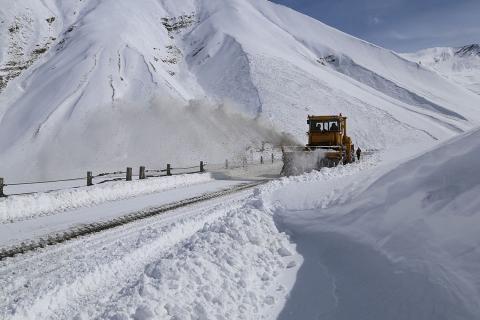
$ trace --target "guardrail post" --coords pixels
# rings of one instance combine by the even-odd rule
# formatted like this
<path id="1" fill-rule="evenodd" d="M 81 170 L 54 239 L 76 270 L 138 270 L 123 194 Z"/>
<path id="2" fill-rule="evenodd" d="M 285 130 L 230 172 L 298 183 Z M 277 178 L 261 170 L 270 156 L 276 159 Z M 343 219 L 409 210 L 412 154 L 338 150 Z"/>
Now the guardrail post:
<path id="1" fill-rule="evenodd" d="M 228 169 L 229 167 L 229 163 L 227 158 L 225 161 L 225 169 Z"/>
<path id="2" fill-rule="evenodd" d="M 4 190 L 4 178 L 0 178 L 0 198 L 3 197 L 5 197 Z"/>
<path id="3" fill-rule="evenodd" d="M 93 175 L 91 171 L 88 171 L 87 174 L 87 186 L 92 186 L 93 184 Z"/>
<path id="4" fill-rule="evenodd" d="M 204 162 L 202 161 L 200 161 L 200 172 L 203 172 L 201 173 L 205 172 L 204 166 Z"/>
<path id="5" fill-rule="evenodd" d="M 272 165 L 274 162 L 274 155 L 272 152 L 271 157 Z"/>
<path id="6" fill-rule="evenodd" d="M 171 165 L 169 164 L 167 164 L 166 172 L 167 176 L 171 176 L 172 175 L 171 172 Z"/>
<path id="7" fill-rule="evenodd" d="M 264 164 L 264 160 L 262 155 L 260 158 L 260 164 Z"/>
<path id="8" fill-rule="evenodd" d="M 146 179 L 145 168 L 145 166 L 140 166 L 139 171 L 139 179 L 141 180 Z"/>
<path id="9" fill-rule="evenodd" d="M 132 169 L 131 167 L 127 167 L 126 172 L 126 181 L 132 181 Z"/>

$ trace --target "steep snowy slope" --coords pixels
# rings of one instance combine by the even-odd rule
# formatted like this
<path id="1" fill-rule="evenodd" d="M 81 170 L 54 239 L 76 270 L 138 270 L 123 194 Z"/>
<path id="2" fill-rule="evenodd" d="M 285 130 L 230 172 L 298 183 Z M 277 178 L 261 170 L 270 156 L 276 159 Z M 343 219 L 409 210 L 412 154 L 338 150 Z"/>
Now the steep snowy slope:
<path id="1" fill-rule="evenodd" d="M 278 144 L 282 137 L 264 126 L 274 125 L 276 130 L 293 134 L 301 144 L 304 140 L 306 114 L 344 113 L 350 117 L 350 129 L 356 143 L 366 147 L 382 148 L 405 143 L 428 143 L 451 136 L 476 125 L 480 121 L 479 96 L 414 63 L 407 61 L 393 53 L 342 33 L 304 15 L 265 0 L 184 0 L 180 1 L 74 0 L 26 0 L 21 2 L 10 1 L 0 9 L 1 35 L 0 74 L 2 78 L 0 92 L 0 171 L 33 176 L 39 172 L 51 176 L 53 172 L 83 172 L 87 168 L 107 168 L 144 163 L 156 165 L 161 162 L 190 162 L 202 158 L 209 161 L 221 161 L 226 154 L 239 153 L 248 146 L 268 139 Z"/>
<path id="2" fill-rule="evenodd" d="M 415 53 L 403 54 L 404 57 L 415 62 L 418 62 L 435 70 L 442 75 L 469 89 L 478 94 L 480 94 L 480 44 L 473 44 L 467 46 L 454 48 L 450 47 L 441 47 L 422 50 Z"/>
<path id="3" fill-rule="evenodd" d="M 307 184 L 288 185 L 269 200 L 275 205 L 279 225 L 289 231 L 305 261 L 297 276 L 297 282 L 279 319 L 426 319 L 462 320 L 477 319 L 480 314 L 480 258 L 478 225 L 480 221 L 480 179 L 477 164 L 480 153 L 480 133 L 478 129 L 453 140 L 425 154 L 400 165 L 369 184 L 358 175 L 335 191 L 339 187 L 335 181 L 327 183 L 321 180 Z"/>

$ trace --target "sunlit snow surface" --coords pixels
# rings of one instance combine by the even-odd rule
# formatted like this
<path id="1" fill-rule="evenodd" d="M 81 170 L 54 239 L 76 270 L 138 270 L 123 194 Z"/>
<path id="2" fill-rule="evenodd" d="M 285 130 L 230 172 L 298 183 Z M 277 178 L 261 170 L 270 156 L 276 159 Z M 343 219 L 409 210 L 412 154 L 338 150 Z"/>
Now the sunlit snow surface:
<path id="1" fill-rule="evenodd" d="M 478 231 L 480 179 L 476 164 L 480 155 L 479 130 L 455 139 L 436 149 L 409 161 L 390 166 L 384 175 L 385 168 L 368 169 L 347 179 L 325 183 L 322 173 L 317 181 L 290 184 L 274 192 L 271 200 L 275 205 L 275 218 L 281 230 L 288 230 L 305 260 L 299 271 L 288 301 L 279 319 L 473 319 L 480 315 L 480 254 L 477 249 L 480 238 Z"/>

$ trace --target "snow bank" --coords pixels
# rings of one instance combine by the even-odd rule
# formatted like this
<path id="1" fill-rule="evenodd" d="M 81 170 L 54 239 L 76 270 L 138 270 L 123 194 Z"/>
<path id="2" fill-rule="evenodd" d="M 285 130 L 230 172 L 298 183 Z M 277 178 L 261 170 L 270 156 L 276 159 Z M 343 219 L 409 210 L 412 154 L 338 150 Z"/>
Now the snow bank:
<path id="1" fill-rule="evenodd" d="M 259 189 L 256 194 L 248 198 L 245 204 L 238 208 L 230 210 L 217 220 L 207 224 L 191 237 L 180 243 L 153 262 L 146 266 L 143 273 L 135 283 L 112 303 L 99 318 L 109 319 L 152 318 L 169 319 L 257 319 L 272 318 L 284 302 L 289 288 L 281 284 L 284 273 L 295 273 L 299 257 L 293 257 L 294 248 L 285 233 L 278 232 L 271 214 L 264 210 Z"/>
<path id="2" fill-rule="evenodd" d="M 323 168 L 320 170 L 298 176 L 286 177 L 271 182 L 267 187 L 271 192 L 265 194 L 265 200 L 273 207 L 278 206 L 292 210 L 304 210 L 307 208 L 325 208 L 339 201 L 348 199 L 349 192 L 358 192 L 359 187 L 358 183 L 353 183 L 352 179 L 358 180 L 353 176 L 370 176 L 374 169 L 377 168 L 381 160 L 381 154 L 377 153 L 369 156 L 364 156 L 362 161 L 347 165 L 343 165 L 333 168 Z M 322 198 L 317 195 L 322 193 Z"/>
<path id="3" fill-rule="evenodd" d="M 478 160 L 480 156 L 480 129 L 453 140 L 415 159 L 408 161 L 372 182 L 367 175 L 358 175 L 343 181 L 332 197 L 331 181 L 326 188 L 322 175 L 311 176 L 318 181 L 274 192 L 270 200 L 275 209 L 277 222 L 284 229 L 292 233 L 298 249 L 305 261 L 297 276 L 297 282 L 279 319 L 326 317 L 339 319 L 476 319 L 480 314 L 480 259 L 478 226 L 480 222 L 480 176 L 478 172 Z"/>
<path id="4" fill-rule="evenodd" d="M 212 180 L 211 174 L 191 174 L 165 177 L 155 178 L 151 178 L 147 180 L 136 180 L 129 182 L 114 182 L 86 187 L 58 191 L 47 193 L 37 193 L 26 195 L 8 197 L 0 200 L 0 223 L 6 223 L 49 214 L 82 207 L 97 205 L 104 202 L 132 198 L 141 195 L 154 193 L 169 189 L 176 188 L 199 183 L 204 183 Z"/>
<path id="5" fill-rule="evenodd" d="M 295 254 L 295 246 L 291 243 L 287 234 L 278 231 L 270 210 L 264 206 L 264 192 L 270 192 L 261 187 L 178 210 L 174 212 L 95 235 L 87 239 L 77 239 L 52 251 L 47 249 L 40 255 L 34 255 L 22 269 L 22 278 L 11 272 L 10 267 L 20 268 L 13 259 L 5 265 L 0 264 L 0 281 L 3 285 L 0 291 L 0 313 L 4 319 L 65 319 L 274 319 L 285 302 L 296 272 L 302 260 L 300 256 Z"/>

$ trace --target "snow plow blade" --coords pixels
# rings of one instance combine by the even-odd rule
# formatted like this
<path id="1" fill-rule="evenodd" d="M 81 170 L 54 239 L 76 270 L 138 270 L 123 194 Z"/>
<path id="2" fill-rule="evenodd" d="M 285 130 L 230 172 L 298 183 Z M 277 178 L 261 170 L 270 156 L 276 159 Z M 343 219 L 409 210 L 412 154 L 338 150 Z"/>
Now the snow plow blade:
<path id="1" fill-rule="evenodd" d="M 334 167 L 338 165 L 341 160 L 341 156 L 338 152 L 319 149 L 311 149 L 303 148 L 300 150 L 283 150 L 283 165 L 281 175 L 286 176 L 292 176 L 310 172 L 314 170 L 319 170 L 324 167 Z"/>

